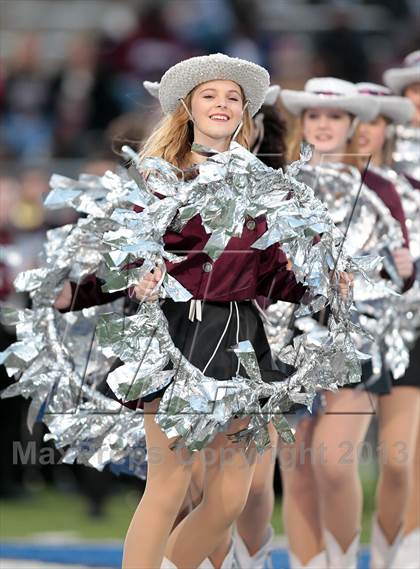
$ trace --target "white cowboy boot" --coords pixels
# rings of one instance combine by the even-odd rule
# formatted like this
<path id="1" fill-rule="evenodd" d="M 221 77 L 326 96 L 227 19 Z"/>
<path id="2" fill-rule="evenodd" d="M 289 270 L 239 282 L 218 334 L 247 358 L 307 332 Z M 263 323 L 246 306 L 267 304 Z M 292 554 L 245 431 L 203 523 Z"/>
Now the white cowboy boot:
<path id="1" fill-rule="evenodd" d="M 371 543 L 371 552 L 370 569 L 392 569 L 397 566 L 394 564 L 395 558 L 402 541 L 402 530 L 398 533 L 393 542 L 394 543 L 389 544 L 375 515 L 373 522 Z"/>
<path id="2" fill-rule="evenodd" d="M 392 568 L 405 569 L 420 569 L 420 526 L 402 537 L 401 543 L 394 560 L 394 564 Z"/>
<path id="3" fill-rule="evenodd" d="M 246 545 L 237 530 L 235 530 L 234 535 L 235 556 L 238 566 L 242 569 L 264 569 L 266 562 L 271 560 L 270 554 L 272 550 L 272 544 L 274 533 L 272 526 L 267 527 L 267 536 L 259 550 L 255 554 L 251 556 Z"/>
<path id="4" fill-rule="evenodd" d="M 310 560 L 304 565 L 293 553 L 289 552 L 290 569 L 325 569 L 328 567 L 327 560 L 327 555 L 325 550 L 319 553 Z"/>
<path id="5" fill-rule="evenodd" d="M 169 560 L 166 558 L 164 558 L 161 565 L 161 569 L 177 569 L 175 565 Z"/>
<path id="6" fill-rule="evenodd" d="M 234 553 L 234 540 L 232 540 L 231 546 L 221 566 L 221 569 L 242 569 L 238 564 L 237 566 Z M 208 557 L 199 565 L 198 569 L 214 569 L 214 566 Z"/>
<path id="7" fill-rule="evenodd" d="M 324 537 L 327 553 L 328 567 L 332 569 L 357 569 L 357 560 L 360 541 L 360 533 L 359 531 L 345 553 L 334 537 L 328 530 L 325 530 Z"/>

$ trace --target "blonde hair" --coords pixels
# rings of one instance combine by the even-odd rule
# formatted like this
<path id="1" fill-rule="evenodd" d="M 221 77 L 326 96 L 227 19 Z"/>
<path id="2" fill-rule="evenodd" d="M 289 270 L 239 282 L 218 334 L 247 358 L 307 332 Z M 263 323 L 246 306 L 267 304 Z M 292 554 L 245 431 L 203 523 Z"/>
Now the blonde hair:
<path id="1" fill-rule="evenodd" d="M 300 155 L 300 147 L 304 139 L 303 118 L 304 112 L 298 117 L 296 119 L 292 129 L 290 138 L 288 141 L 288 161 L 292 162 L 299 159 Z M 357 155 L 358 147 L 357 149 L 358 128 L 357 126 L 350 139 L 346 142 L 346 147 L 343 154 L 343 158 L 342 162 L 360 168 L 360 160 Z"/>
<path id="2" fill-rule="evenodd" d="M 379 114 L 377 118 L 382 117 L 386 124 L 386 129 L 385 140 L 381 150 L 381 160 L 383 164 L 387 166 L 391 166 L 393 161 L 393 153 L 395 145 L 396 140 L 395 131 L 388 134 L 388 128 L 394 129 L 395 128 L 391 120 L 387 117 Z M 360 156 L 357 160 L 357 166 L 360 171 L 364 171 L 366 167 L 366 160 Z"/>
<path id="3" fill-rule="evenodd" d="M 396 138 L 395 125 L 392 120 L 387 117 L 382 115 L 385 120 L 386 124 L 386 131 L 385 140 L 384 144 L 382 148 L 382 160 L 383 164 L 387 166 L 391 166 L 393 162 L 393 153 L 395 149 L 396 142 Z"/>
<path id="4" fill-rule="evenodd" d="M 193 127 L 188 114 L 181 102 L 173 114 L 167 115 L 163 118 L 145 143 L 140 153 L 140 158 L 151 157 L 159 157 L 179 168 L 185 168 L 191 165 L 190 158 L 191 146 L 193 142 Z M 242 119 L 243 124 L 236 138 L 237 142 L 249 150 L 250 144 L 252 126 L 252 119 L 247 108 L 245 108 Z M 195 89 L 185 97 L 184 101 L 189 110 L 191 108 L 191 100 Z M 245 98 L 241 87 L 242 99 L 245 103 Z"/>

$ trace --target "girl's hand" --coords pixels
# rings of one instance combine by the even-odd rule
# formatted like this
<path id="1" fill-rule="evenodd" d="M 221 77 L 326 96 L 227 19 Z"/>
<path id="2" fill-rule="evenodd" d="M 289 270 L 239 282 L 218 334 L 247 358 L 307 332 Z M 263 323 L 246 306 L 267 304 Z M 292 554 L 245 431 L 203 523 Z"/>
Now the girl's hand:
<path id="1" fill-rule="evenodd" d="M 148 273 L 139 283 L 132 288 L 134 292 L 134 296 L 140 301 L 146 301 L 150 302 L 158 300 L 159 296 L 158 292 L 156 290 L 152 295 L 151 293 L 158 283 L 162 276 L 162 272 L 160 268 L 155 268 L 153 272 Z"/>
<path id="2" fill-rule="evenodd" d="M 342 298 L 347 299 L 347 298 L 349 294 L 350 287 L 351 287 L 354 280 L 353 273 L 341 272 L 339 274 L 339 281 L 338 285 L 339 289 L 339 292 Z"/>
<path id="3" fill-rule="evenodd" d="M 72 299 L 72 290 L 71 286 L 70 281 L 65 281 L 64 285 L 60 293 L 56 299 L 53 306 L 58 310 L 67 308 L 70 306 Z"/>
<path id="4" fill-rule="evenodd" d="M 413 263 L 411 255 L 409 249 L 405 248 L 399 248 L 392 252 L 393 259 L 398 272 L 401 278 L 405 279 L 411 277 L 413 270 Z"/>

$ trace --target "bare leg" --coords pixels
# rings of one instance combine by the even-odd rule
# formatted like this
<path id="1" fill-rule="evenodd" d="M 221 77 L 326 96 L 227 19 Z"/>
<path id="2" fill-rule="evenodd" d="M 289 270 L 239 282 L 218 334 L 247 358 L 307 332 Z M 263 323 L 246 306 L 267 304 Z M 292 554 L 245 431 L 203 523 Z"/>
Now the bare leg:
<path id="1" fill-rule="evenodd" d="M 200 453 L 197 457 L 193 464 L 191 484 L 187 494 L 187 503 L 189 509 L 185 508 L 179 515 L 174 526 L 175 527 L 196 507 L 201 501 L 203 497 L 203 493 L 205 472 L 205 462 L 203 453 Z M 227 553 L 231 547 L 232 537 L 232 533 L 229 529 L 223 537 L 222 541 L 213 552 L 212 554 L 208 556 L 214 567 L 220 567 L 225 559 Z"/>
<path id="2" fill-rule="evenodd" d="M 260 549 L 266 538 L 269 525 L 272 517 L 274 506 L 274 497 L 273 480 L 277 449 L 278 436 L 274 427 L 270 424 L 269 429 L 271 444 L 271 448 L 257 457 L 255 471 L 253 477 L 249 494 L 245 507 L 237 521 L 237 529 L 247 548 L 250 555 L 252 556 Z"/>
<path id="3" fill-rule="evenodd" d="M 409 533 L 415 529 L 420 527 L 420 425 L 416 443 L 416 452 L 414 462 L 414 479 L 405 518 L 404 529 L 405 534 Z"/>
<path id="4" fill-rule="evenodd" d="M 168 557 L 180 568 L 196 568 L 203 560 L 214 552 L 221 544 L 230 542 L 229 537 L 232 525 L 238 517 L 245 505 L 255 466 L 255 447 L 246 453 L 243 443 L 233 443 L 225 435 L 219 434 L 208 448 L 205 463 L 205 476 L 202 501 L 177 527 L 171 534 L 166 551 Z M 235 432 L 244 427 L 244 421 L 234 421 L 229 432 Z M 227 555 L 227 547 L 224 552 L 219 553 L 222 560 Z M 218 561 L 212 556 L 213 562 Z"/>
<path id="5" fill-rule="evenodd" d="M 362 507 L 362 492 L 358 469 L 358 461 L 357 452 L 365 437 L 373 413 L 372 404 L 372 395 L 364 391 L 344 388 L 335 393 L 326 392 L 327 409 L 326 413 L 320 416 L 317 422 L 313 437 L 313 445 L 316 449 L 322 445 L 325 450 L 325 460 L 315 462 L 314 468 L 319 495 L 322 524 L 335 538 L 342 550 L 346 551 L 352 543 L 360 528 Z"/>
<path id="6" fill-rule="evenodd" d="M 420 390 L 414 387 L 402 386 L 393 389 L 392 394 L 381 397 L 379 401 L 380 421 L 379 441 L 382 461 L 377 493 L 377 516 L 379 524 L 388 542 L 393 542 L 403 523 L 404 514 L 408 501 L 409 493 L 412 486 L 416 439 L 418 430 L 420 407 Z M 418 515 L 419 501 L 416 509 Z"/>
<path id="7" fill-rule="evenodd" d="M 190 485 L 189 493 L 191 496 L 193 507 L 196 507 L 201 501 L 203 497 L 204 482 L 205 476 L 205 455 L 201 453 L 193 465 L 191 487 Z M 220 567 L 225 559 L 227 553 L 231 547 L 232 539 L 232 532 L 230 528 L 223 537 L 221 542 L 212 553 L 208 556 L 214 567 Z"/>
<path id="8" fill-rule="evenodd" d="M 408 533 L 419 527 L 420 529 L 420 429 L 417 437 L 416 450 L 416 454 L 414 462 L 414 481 L 405 518 L 404 529 L 404 533 Z"/>
<path id="9" fill-rule="evenodd" d="M 402 540 L 397 551 L 393 567 L 419 567 L 420 537 L 420 424 L 418 427 L 417 439 L 415 443 L 415 454 L 411 472 L 412 482 L 409 492 L 408 502 L 404 517 L 403 534 Z M 420 391 L 417 387 L 415 395 L 412 391 L 413 397 L 420 398 Z M 414 389 L 407 386 L 400 386 L 399 390 L 410 389 Z M 414 413 L 411 418 L 415 421 Z"/>
<path id="10" fill-rule="evenodd" d="M 124 544 L 123 569 L 142 569 L 159 568 L 162 562 L 165 547 L 172 527 L 185 497 L 191 478 L 191 462 L 185 453 L 174 452 L 169 449 L 169 440 L 156 423 L 154 419 L 158 404 L 158 400 L 145 405 L 145 419 L 146 441 L 149 454 L 148 473 L 145 491 L 132 519 L 128 529 Z"/>
<path id="11" fill-rule="evenodd" d="M 232 525 L 228 530 L 224 532 L 222 536 L 221 541 L 217 546 L 215 550 L 208 556 L 214 568 L 220 568 L 228 553 L 232 545 Z"/>
<path id="12" fill-rule="evenodd" d="M 204 467 L 202 454 L 200 452 L 195 458 L 192 465 L 192 473 L 190 486 L 184 499 L 181 509 L 176 518 L 173 529 L 199 504 L 202 498 L 204 481 Z"/>
<path id="13" fill-rule="evenodd" d="M 313 468 L 313 462 L 317 459 L 312 448 L 312 439 L 317 418 L 305 418 L 300 421 L 296 430 L 296 439 L 294 444 L 289 445 L 279 440 L 279 462 L 283 485 L 283 518 L 291 553 L 298 558 L 301 563 L 306 564 L 323 550 L 323 543 L 318 502 L 318 493 Z"/>

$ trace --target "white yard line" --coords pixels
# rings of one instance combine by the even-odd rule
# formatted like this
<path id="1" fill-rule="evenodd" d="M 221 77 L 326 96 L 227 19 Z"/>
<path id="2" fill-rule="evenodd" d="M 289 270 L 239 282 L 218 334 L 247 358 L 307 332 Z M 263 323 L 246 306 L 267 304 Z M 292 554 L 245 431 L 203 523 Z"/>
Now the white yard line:
<path id="1" fill-rule="evenodd" d="M 31 561 L 23 559 L 16 560 L 14 559 L 10 559 L 0 558 L 0 569 L 92 569 L 92 567 L 77 565 L 65 564 L 49 563 L 38 561 Z M 94 569 L 110 569 L 108 568 L 103 568 L 97 567 Z"/>

